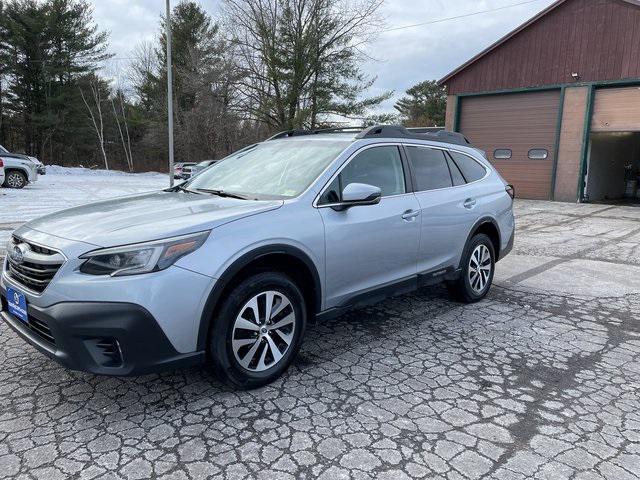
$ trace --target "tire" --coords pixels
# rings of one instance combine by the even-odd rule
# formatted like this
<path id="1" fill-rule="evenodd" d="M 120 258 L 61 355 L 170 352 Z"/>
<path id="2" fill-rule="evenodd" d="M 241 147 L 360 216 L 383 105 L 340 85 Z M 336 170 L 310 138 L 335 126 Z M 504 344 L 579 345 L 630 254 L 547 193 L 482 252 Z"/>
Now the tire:
<path id="1" fill-rule="evenodd" d="M 454 299 L 466 303 L 474 303 L 479 301 L 486 297 L 491 287 L 495 269 L 495 250 L 492 242 L 488 236 L 484 234 L 476 234 L 470 241 L 465 250 L 461 263 L 461 276 L 455 281 L 447 284 L 449 292 Z M 475 268 L 479 258 L 480 260 L 479 267 Z"/>
<path id="2" fill-rule="evenodd" d="M 279 377 L 289 366 L 299 351 L 306 326 L 307 314 L 304 298 L 300 290 L 288 276 L 277 272 L 263 272 L 250 277 L 241 282 L 224 300 L 213 321 L 209 337 L 209 357 L 214 369 L 220 378 L 230 385 L 244 389 L 256 388 L 270 383 Z M 272 307 L 270 319 L 266 319 L 266 307 L 270 302 Z M 255 317 L 255 307 L 258 311 L 259 323 Z"/>
<path id="3" fill-rule="evenodd" d="M 27 179 L 25 175 L 21 172 L 16 170 L 11 170 L 6 173 L 5 180 L 3 186 L 10 188 L 19 189 L 23 188 L 28 184 Z"/>

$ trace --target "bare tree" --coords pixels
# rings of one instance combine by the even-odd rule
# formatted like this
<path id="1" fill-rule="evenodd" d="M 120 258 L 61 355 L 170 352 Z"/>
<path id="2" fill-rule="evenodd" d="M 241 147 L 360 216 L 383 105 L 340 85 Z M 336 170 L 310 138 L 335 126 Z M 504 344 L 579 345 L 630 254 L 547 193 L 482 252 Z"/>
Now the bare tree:
<path id="1" fill-rule="evenodd" d="M 375 79 L 364 76 L 359 67 L 360 53 L 359 46 L 371 40 L 381 23 L 377 12 L 383 0 L 223 0 L 224 12 L 237 54 L 246 73 L 245 79 L 241 84 L 247 108 L 257 119 L 275 128 L 315 127 L 333 115 L 348 117 L 363 116 L 366 110 L 390 97 L 390 92 L 370 98 L 362 98 Z"/>
<path id="2" fill-rule="evenodd" d="M 105 169 L 109 170 L 109 166 L 105 148 L 104 125 L 104 121 L 102 107 L 103 102 L 102 95 L 101 81 L 94 75 L 88 75 L 84 83 L 86 83 L 90 92 L 93 108 L 90 105 L 83 90 L 82 84 L 78 85 L 81 97 L 86 107 L 97 137 L 101 153 L 104 159 Z"/>
<path id="3" fill-rule="evenodd" d="M 119 89 L 116 94 L 110 98 L 115 120 L 121 141 L 125 155 L 125 157 L 129 171 L 132 172 L 134 169 L 132 151 L 127 119 L 122 92 Z M 117 98 L 122 116 L 122 123 L 121 123 L 118 112 L 116 108 L 116 98 Z M 126 133 L 126 139 L 124 138 Z M 124 128 L 124 134 L 123 131 L 123 126 Z"/>
<path id="4" fill-rule="evenodd" d="M 146 92 L 144 87 L 148 85 L 150 80 L 155 78 L 158 74 L 159 70 L 159 63 L 157 53 L 154 44 L 148 41 L 145 41 L 138 44 L 133 51 L 133 58 L 126 73 L 126 76 L 129 84 L 134 86 L 135 95 L 137 100 L 143 103 L 148 101 L 147 97 L 150 92 Z"/>

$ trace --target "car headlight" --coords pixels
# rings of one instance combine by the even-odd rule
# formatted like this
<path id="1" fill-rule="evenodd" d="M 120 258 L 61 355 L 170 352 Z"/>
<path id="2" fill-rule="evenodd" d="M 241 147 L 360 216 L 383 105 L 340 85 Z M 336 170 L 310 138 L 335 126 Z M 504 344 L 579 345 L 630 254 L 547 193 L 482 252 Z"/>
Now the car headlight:
<path id="1" fill-rule="evenodd" d="M 85 254 L 79 257 L 86 260 L 80 267 L 81 272 L 93 275 L 102 275 L 119 276 L 141 274 L 166 269 L 180 258 L 198 249 L 208 237 L 210 231 L 197 233 L 155 241 L 97 250 Z"/>

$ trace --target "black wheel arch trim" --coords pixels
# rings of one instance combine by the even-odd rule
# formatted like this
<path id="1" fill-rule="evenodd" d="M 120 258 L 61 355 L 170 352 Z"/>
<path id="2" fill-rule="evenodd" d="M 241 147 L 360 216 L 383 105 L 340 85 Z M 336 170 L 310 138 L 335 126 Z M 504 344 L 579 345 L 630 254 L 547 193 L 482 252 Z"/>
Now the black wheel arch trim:
<path id="1" fill-rule="evenodd" d="M 214 286 L 208 296 L 201 316 L 197 341 L 197 349 L 202 350 L 207 348 L 207 344 L 208 334 L 213 315 L 220 302 L 222 293 L 231 281 L 240 271 L 251 263 L 263 257 L 276 254 L 282 254 L 294 257 L 298 260 L 303 262 L 311 273 L 314 289 L 314 313 L 320 312 L 322 301 L 322 286 L 319 273 L 316 266 L 309 256 L 299 248 L 285 244 L 275 244 L 256 248 L 244 254 L 232 263 L 216 281 Z"/>
<path id="2" fill-rule="evenodd" d="M 489 216 L 484 216 L 486 217 L 482 217 L 476 221 L 471 229 L 465 242 L 463 253 L 463 257 L 471 240 L 475 235 L 480 227 L 485 224 L 489 223 L 493 225 L 498 233 L 498 243 L 499 241 L 498 249 L 494 252 L 496 257 L 495 259 L 496 263 L 499 260 L 502 242 L 501 231 L 499 226 L 497 222 L 494 218 Z M 463 259 L 462 257 L 459 264 L 459 268 L 463 267 L 462 263 Z"/>

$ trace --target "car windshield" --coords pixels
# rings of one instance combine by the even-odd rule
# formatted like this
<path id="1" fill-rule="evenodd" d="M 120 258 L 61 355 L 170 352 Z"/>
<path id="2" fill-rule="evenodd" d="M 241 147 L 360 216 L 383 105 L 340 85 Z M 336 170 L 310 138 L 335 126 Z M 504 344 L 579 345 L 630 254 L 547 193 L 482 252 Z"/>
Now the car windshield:
<path id="1" fill-rule="evenodd" d="M 252 197 L 280 199 L 295 197 L 302 193 L 339 154 L 350 144 L 353 140 L 297 139 L 268 141 L 240 151 L 214 164 L 185 185 L 190 190 L 198 190 L 231 193 Z"/>
<path id="2" fill-rule="evenodd" d="M 1 145 L 0 146 L 0 153 L 11 153 Z"/>

